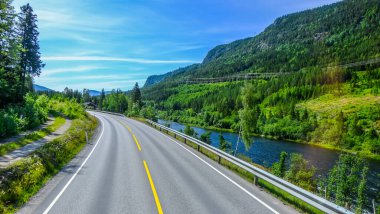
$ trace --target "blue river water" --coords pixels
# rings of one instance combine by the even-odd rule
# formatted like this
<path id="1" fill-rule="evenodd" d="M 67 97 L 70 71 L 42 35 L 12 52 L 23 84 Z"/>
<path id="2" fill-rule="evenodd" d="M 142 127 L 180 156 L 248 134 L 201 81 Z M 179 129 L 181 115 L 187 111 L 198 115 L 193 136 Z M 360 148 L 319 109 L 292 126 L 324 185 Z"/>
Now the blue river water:
<path id="1" fill-rule="evenodd" d="M 253 143 L 251 147 L 246 151 L 244 144 L 240 139 L 237 148 L 237 154 L 241 154 L 250 158 L 253 162 L 266 167 L 270 167 L 273 163 L 278 161 L 281 152 L 284 151 L 288 153 L 300 153 L 309 163 L 317 168 L 316 176 L 325 176 L 339 158 L 339 152 L 305 144 L 276 140 L 272 140 L 260 137 L 252 137 Z M 370 198 L 374 198 L 376 194 L 380 191 L 380 161 L 368 160 L 369 165 L 368 188 L 367 194 Z M 211 131 L 211 145 L 217 148 L 219 147 L 219 135 L 222 134 L 226 141 L 230 142 L 232 145 L 232 149 L 235 150 L 238 139 L 238 134 L 235 133 L 215 131 L 197 127 L 192 127 L 196 133 L 198 137 L 207 131 Z M 164 125 L 166 124 L 170 124 L 170 128 L 179 131 L 185 130 L 185 125 L 171 121 L 159 120 L 157 122 Z"/>

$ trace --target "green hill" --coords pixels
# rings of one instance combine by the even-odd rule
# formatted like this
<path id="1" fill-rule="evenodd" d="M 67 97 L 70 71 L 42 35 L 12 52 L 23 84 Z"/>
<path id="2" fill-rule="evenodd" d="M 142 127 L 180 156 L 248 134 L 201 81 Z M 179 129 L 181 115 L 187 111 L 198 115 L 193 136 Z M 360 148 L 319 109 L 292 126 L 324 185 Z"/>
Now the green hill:
<path id="1" fill-rule="evenodd" d="M 209 51 L 207 55 L 199 66 L 188 67 L 186 72 L 180 72 L 174 79 L 182 78 L 187 76 L 196 77 L 217 77 L 239 73 L 258 72 L 294 72 L 307 67 L 322 66 L 333 64 L 342 64 L 364 60 L 380 56 L 380 2 L 376 0 L 347 0 L 341 2 L 284 16 L 277 19 L 261 33 L 257 36 L 236 41 L 229 44 L 220 45 Z M 167 76 L 159 80 L 172 80 Z"/>
<path id="2" fill-rule="evenodd" d="M 142 89 L 142 96 L 146 103 L 155 107 L 161 118 L 212 128 L 238 131 L 242 125 L 244 134 L 256 134 L 276 138 L 316 144 L 325 147 L 359 153 L 368 156 L 380 158 L 380 74 L 379 63 L 348 68 L 334 66 L 352 62 L 356 62 L 380 57 L 380 0 L 346 0 L 337 3 L 280 17 L 260 34 L 254 37 L 236 41 L 229 44 L 217 46 L 209 52 L 201 64 L 192 65 L 172 72 L 154 83 Z M 289 74 L 276 78 L 208 84 L 187 85 L 180 82 L 186 78 L 219 77 L 248 73 L 268 73 L 282 72 Z"/>

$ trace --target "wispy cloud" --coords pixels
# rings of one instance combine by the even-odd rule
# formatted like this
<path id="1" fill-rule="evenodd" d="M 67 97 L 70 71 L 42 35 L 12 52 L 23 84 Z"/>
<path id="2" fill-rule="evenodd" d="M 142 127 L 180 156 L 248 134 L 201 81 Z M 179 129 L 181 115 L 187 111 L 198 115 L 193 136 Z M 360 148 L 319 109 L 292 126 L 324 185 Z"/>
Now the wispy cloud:
<path id="1" fill-rule="evenodd" d="M 152 59 L 132 58 L 111 57 L 99 56 L 51 56 L 49 57 L 42 57 L 43 62 L 44 61 L 111 61 L 128 62 L 132 63 L 149 64 L 176 64 L 193 63 L 197 63 L 200 61 L 192 60 L 158 60 Z"/>
<path id="2" fill-rule="evenodd" d="M 48 69 L 44 69 L 41 74 L 41 76 L 49 76 L 55 74 L 61 73 L 74 72 L 84 72 L 96 70 L 105 69 L 108 67 L 92 66 L 76 66 L 78 67 L 62 68 Z"/>
<path id="3" fill-rule="evenodd" d="M 53 89 L 58 90 L 62 90 L 66 87 L 77 89 L 88 88 L 96 90 L 100 90 L 103 88 L 106 90 L 110 90 L 120 88 L 132 88 L 135 83 L 137 82 L 142 85 L 145 81 L 145 79 L 135 79 L 133 80 L 119 80 L 105 81 L 94 83 L 89 82 L 77 83 L 66 83 L 68 84 L 57 83 L 53 88 Z M 42 82 L 41 80 L 41 84 L 44 84 L 43 80 Z"/>

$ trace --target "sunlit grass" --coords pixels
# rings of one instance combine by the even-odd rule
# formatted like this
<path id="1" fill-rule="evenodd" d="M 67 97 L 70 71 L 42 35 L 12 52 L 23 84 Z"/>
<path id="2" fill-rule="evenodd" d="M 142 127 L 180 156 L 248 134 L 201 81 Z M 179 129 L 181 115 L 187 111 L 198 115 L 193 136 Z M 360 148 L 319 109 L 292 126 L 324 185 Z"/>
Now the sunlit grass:
<path id="1" fill-rule="evenodd" d="M 333 114 L 341 111 L 345 113 L 350 113 L 355 112 L 359 109 L 365 107 L 369 107 L 375 105 L 380 105 L 380 96 L 370 95 L 372 94 L 364 95 L 352 95 L 338 96 L 331 94 L 327 94 L 318 98 L 302 103 L 297 106 L 304 107 L 313 111 L 320 114 Z"/>

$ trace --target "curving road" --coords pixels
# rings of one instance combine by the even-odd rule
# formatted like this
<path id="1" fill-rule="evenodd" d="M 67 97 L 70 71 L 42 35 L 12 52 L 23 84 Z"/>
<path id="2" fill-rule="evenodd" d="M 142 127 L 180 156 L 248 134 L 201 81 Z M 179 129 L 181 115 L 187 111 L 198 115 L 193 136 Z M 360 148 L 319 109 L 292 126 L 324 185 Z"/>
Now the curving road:
<path id="1" fill-rule="evenodd" d="M 292 207 L 286 206 L 282 202 L 192 149 L 140 122 L 118 116 L 95 112 L 90 112 L 100 120 L 102 125 L 96 137 L 96 141 L 90 144 L 63 170 L 55 177 L 34 197 L 18 213 L 121 213 L 245 213 L 298 213 Z"/>

